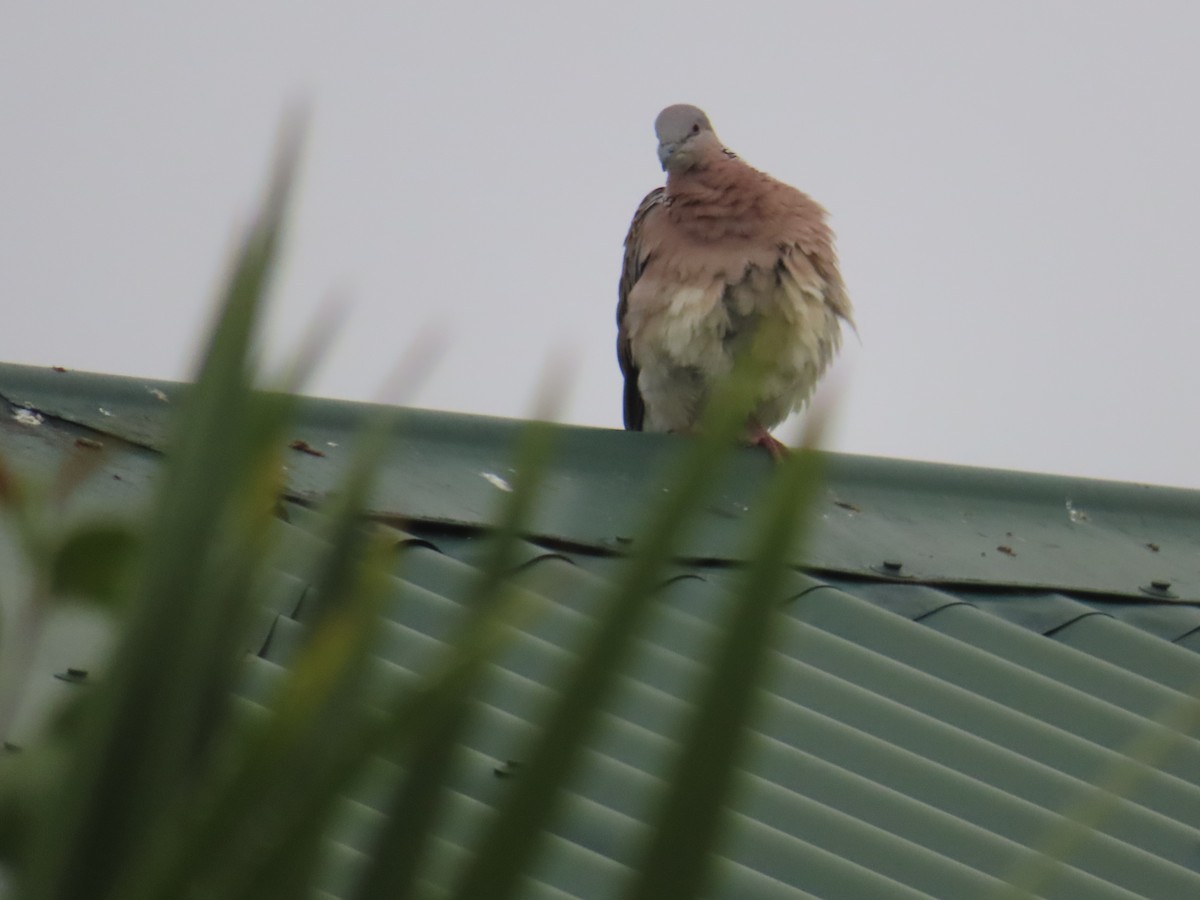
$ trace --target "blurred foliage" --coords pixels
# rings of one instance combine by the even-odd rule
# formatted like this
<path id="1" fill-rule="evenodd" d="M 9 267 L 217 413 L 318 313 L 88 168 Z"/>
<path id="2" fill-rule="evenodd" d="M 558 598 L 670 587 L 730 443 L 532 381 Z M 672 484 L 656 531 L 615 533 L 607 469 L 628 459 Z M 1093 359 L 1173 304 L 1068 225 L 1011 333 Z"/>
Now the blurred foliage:
<path id="1" fill-rule="evenodd" d="M 29 644 L 50 607 L 65 600 L 94 602 L 117 618 L 120 634 L 100 679 L 34 744 L 0 758 L 0 856 L 11 895 L 29 900 L 170 900 L 208 898 L 265 900 L 311 896 L 337 800 L 374 759 L 385 755 L 403 768 L 352 897 L 358 900 L 419 896 L 429 887 L 424 867 L 454 748 L 460 742 L 488 664 L 520 617 L 523 594 L 508 584 L 518 544 L 553 456 L 551 430 L 531 423 L 519 449 L 514 486 L 488 535 L 488 551 L 467 601 L 468 617 L 427 680 L 381 698 L 367 689 L 367 670 L 395 547 L 360 512 L 395 423 L 381 419 L 363 436 L 357 463 L 322 518 L 326 553 L 314 563 L 306 637 L 264 715 L 246 715 L 233 698 L 256 613 L 262 606 L 292 398 L 287 391 L 256 390 L 255 331 L 279 248 L 297 157 L 295 136 L 286 139 L 264 205 L 234 260 L 196 381 L 175 426 L 154 506 L 144 521 L 130 527 L 99 521 L 56 532 L 37 509 L 53 499 L 30 489 L 0 463 L 0 509 L 34 573 L 22 620 L 2 625 L 29 629 Z M 519 778 L 482 833 L 450 895 L 461 898 L 517 897 L 562 792 L 674 553 L 735 442 L 754 383 L 754 372 L 740 373 L 712 405 L 702 436 L 691 443 L 614 579 L 600 618 L 542 721 Z M 759 507 L 739 597 L 707 662 L 697 705 L 627 894 L 631 898 L 696 897 L 702 892 L 764 661 L 785 567 L 815 483 L 812 455 L 802 451 L 780 465 Z M 10 709 L 21 689 L 18 678 L 0 688 L 0 710 Z M 86 479 L 88 472 L 69 470 L 60 478 L 61 495 Z"/>

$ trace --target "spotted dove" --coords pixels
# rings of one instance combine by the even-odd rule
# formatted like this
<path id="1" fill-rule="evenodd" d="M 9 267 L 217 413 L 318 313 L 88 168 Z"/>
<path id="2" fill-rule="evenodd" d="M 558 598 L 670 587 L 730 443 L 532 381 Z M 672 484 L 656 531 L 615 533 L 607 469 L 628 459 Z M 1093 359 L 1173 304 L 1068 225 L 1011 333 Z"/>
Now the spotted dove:
<path id="1" fill-rule="evenodd" d="M 786 449 L 768 430 L 804 404 L 841 343 L 840 319 L 853 325 L 851 304 L 839 272 L 833 239 L 823 208 L 805 194 L 749 166 L 721 144 L 705 113 L 692 105 L 674 105 L 663 110 L 655 120 L 659 159 L 667 176 L 666 185 L 652 190 L 639 205 L 628 232 L 619 289 L 617 350 L 624 379 L 624 424 L 628 430 L 687 433 L 696 427 L 715 384 L 730 373 L 735 359 L 753 345 L 763 358 L 763 375 L 747 425 L 746 438 L 779 457 Z"/>

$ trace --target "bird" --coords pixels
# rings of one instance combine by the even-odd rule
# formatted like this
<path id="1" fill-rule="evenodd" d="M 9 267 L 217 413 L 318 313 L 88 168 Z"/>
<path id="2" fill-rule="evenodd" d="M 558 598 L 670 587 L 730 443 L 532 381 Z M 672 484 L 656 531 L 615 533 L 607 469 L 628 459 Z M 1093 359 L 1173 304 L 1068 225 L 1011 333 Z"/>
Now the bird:
<path id="1" fill-rule="evenodd" d="M 662 109 L 655 121 L 659 158 L 667 183 L 650 191 L 637 207 L 625 240 L 617 310 L 617 357 L 624 380 L 623 417 L 627 431 L 694 433 L 712 394 L 743 354 L 753 351 L 763 366 L 743 437 L 747 443 L 762 446 L 776 460 L 786 455 L 787 447 L 769 432 L 792 412 L 803 407 L 841 345 L 841 322 L 854 328 L 852 305 L 840 274 L 834 240 L 825 210 L 808 195 L 748 165 L 720 142 L 707 115 L 695 105 L 679 104 Z"/>

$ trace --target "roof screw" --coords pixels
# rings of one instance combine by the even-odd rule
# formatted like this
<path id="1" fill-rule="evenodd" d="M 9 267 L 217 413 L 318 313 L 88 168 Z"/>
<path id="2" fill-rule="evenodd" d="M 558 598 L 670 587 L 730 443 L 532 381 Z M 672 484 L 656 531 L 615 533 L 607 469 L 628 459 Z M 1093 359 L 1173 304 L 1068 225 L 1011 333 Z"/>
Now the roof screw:
<path id="1" fill-rule="evenodd" d="M 873 572 L 889 578 L 911 578 L 912 576 L 904 572 L 904 567 L 902 562 L 894 560 L 885 560 L 879 563 L 873 564 L 869 567 Z"/>
<path id="2" fill-rule="evenodd" d="M 74 668 L 69 668 L 64 672 L 56 673 L 54 677 L 60 680 L 72 683 L 80 683 L 85 681 L 88 676 L 88 671 L 84 669 Z"/>
<path id="3" fill-rule="evenodd" d="M 494 768 L 494 775 L 499 778 L 511 778 L 516 774 L 516 770 L 521 766 L 520 760 L 508 760 Z"/>
<path id="4" fill-rule="evenodd" d="M 1140 589 L 1144 594 L 1161 599 L 1177 599 L 1178 595 L 1171 590 L 1172 582 L 1165 580 L 1152 580 L 1150 584 L 1141 586 Z"/>

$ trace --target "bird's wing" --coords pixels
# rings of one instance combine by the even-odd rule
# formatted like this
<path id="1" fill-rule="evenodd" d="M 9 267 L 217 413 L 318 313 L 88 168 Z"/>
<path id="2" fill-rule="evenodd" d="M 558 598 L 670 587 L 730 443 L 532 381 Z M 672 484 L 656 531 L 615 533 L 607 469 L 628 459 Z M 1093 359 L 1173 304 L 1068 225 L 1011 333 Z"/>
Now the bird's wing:
<path id="1" fill-rule="evenodd" d="M 647 214 L 662 202 L 665 191 L 661 186 L 650 192 L 643 200 L 635 213 L 625 240 L 625 251 L 618 292 L 617 321 L 618 328 L 617 345 L 617 357 L 624 380 L 624 394 L 623 409 L 624 425 L 627 430 L 639 431 L 643 429 L 645 414 L 645 404 L 638 387 L 639 370 L 633 359 L 630 339 L 626 325 L 626 315 L 630 293 L 643 271 L 648 260 L 648 254 L 642 250 L 642 228 Z"/>
<path id="2" fill-rule="evenodd" d="M 821 226 L 813 229 L 810 222 L 802 223 L 807 226 L 799 229 L 791 243 L 791 249 L 802 255 L 803 267 L 797 267 L 795 254 L 785 249 L 779 264 L 791 269 L 793 275 L 797 275 L 796 268 L 803 268 L 820 286 L 824 301 L 833 313 L 855 330 L 853 307 L 840 272 L 832 234 L 824 220 L 824 214 L 821 210 L 820 218 L 815 221 Z"/>

